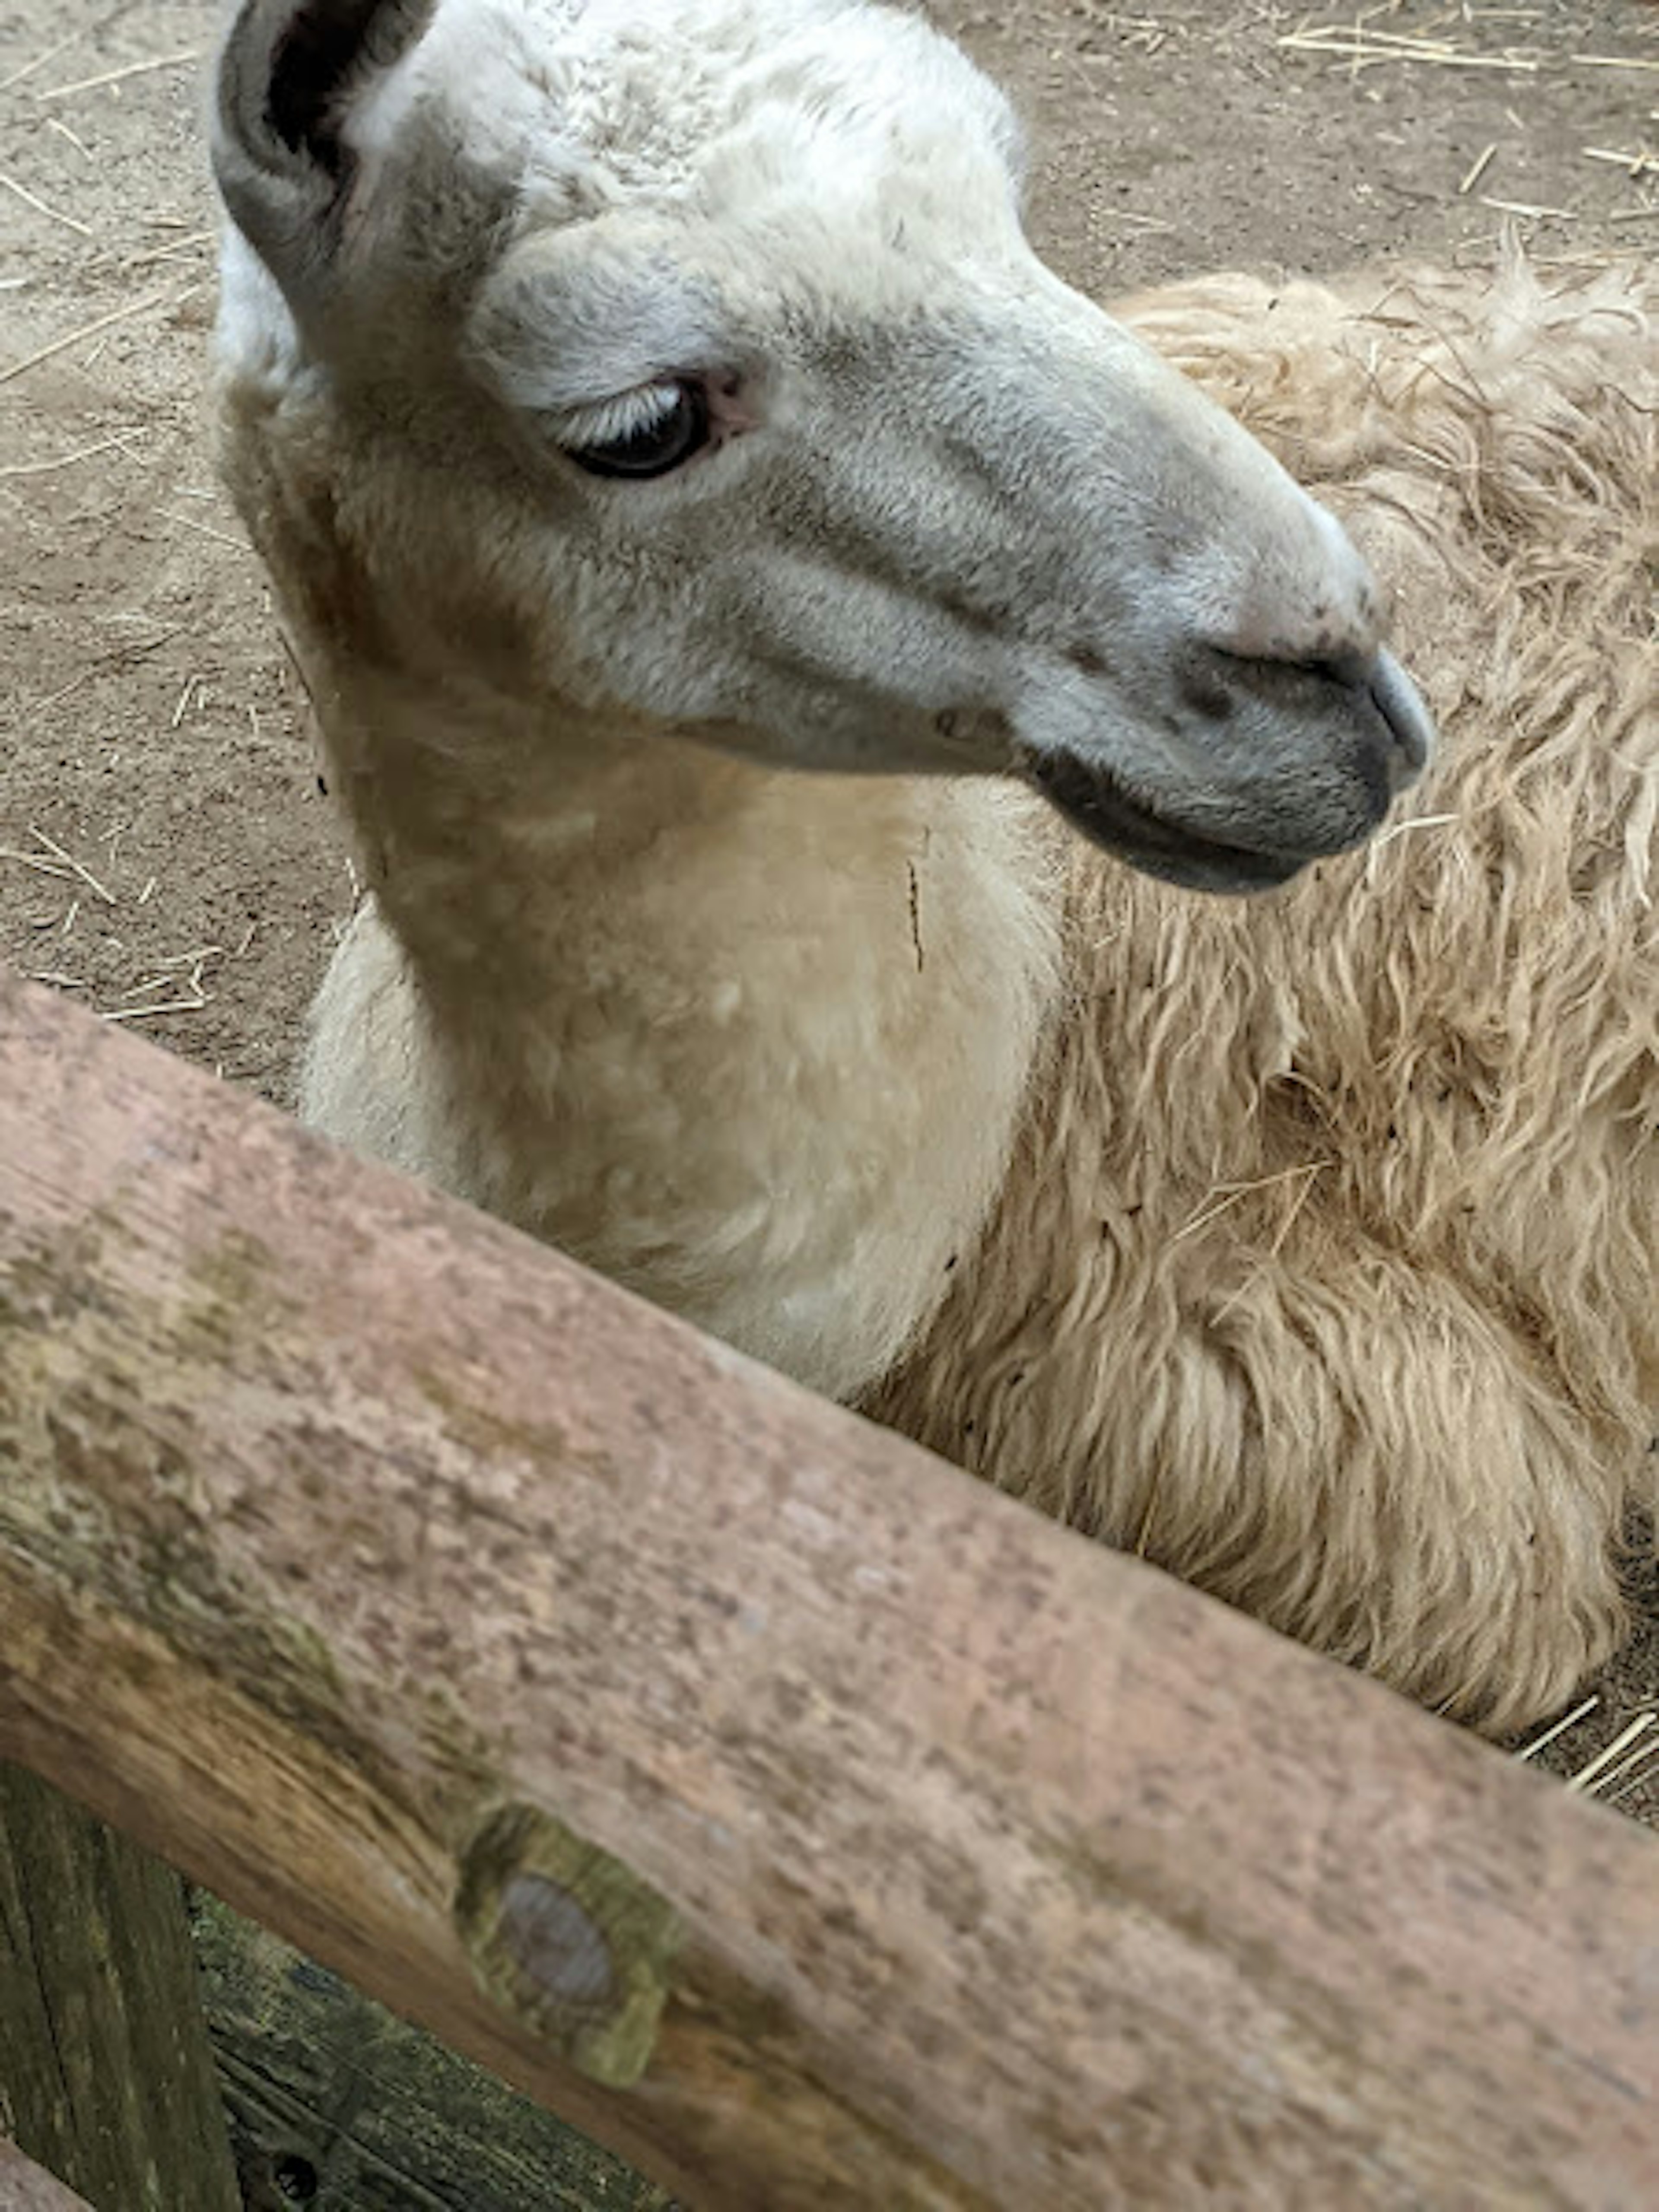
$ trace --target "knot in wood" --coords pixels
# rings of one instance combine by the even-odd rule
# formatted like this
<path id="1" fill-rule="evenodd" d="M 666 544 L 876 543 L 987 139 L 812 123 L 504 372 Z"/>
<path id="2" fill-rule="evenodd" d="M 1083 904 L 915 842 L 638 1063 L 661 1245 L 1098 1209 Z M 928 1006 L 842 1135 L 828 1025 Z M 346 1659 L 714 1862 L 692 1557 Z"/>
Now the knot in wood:
<path id="1" fill-rule="evenodd" d="M 609 2087 L 631 2087 L 647 2066 L 682 1935 L 672 1906 L 631 1868 L 539 1808 L 520 1804 L 499 1808 L 485 1820 L 463 1854 L 453 1917 L 477 1978 L 489 1995 L 554 2047 L 576 2070 Z"/>
<path id="2" fill-rule="evenodd" d="M 615 1984 L 610 1953 L 601 1928 L 574 1896 L 540 1875 L 527 1873 L 513 1879 L 502 1894 L 498 1927 L 499 1941 L 521 1972 L 546 1992 L 550 2002 L 574 2019 L 585 2011 L 599 2017 L 614 1996 Z"/>

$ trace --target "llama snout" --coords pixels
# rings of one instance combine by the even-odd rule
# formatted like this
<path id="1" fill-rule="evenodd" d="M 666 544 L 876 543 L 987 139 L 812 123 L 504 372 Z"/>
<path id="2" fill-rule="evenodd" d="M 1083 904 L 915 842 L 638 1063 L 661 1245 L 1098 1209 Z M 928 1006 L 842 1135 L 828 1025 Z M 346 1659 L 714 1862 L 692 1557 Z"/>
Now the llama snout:
<path id="1" fill-rule="evenodd" d="M 1186 666 L 1180 680 L 1182 701 L 1201 725 L 1221 728 L 1249 707 L 1303 718 L 1327 714 L 1352 730 L 1356 762 L 1379 789 L 1382 805 L 1416 780 L 1432 756 L 1435 728 L 1419 691 L 1394 655 L 1382 647 L 1321 649 L 1304 656 L 1242 653 L 1224 647 L 1211 647 L 1198 658 L 1208 666 Z"/>
<path id="2" fill-rule="evenodd" d="M 1190 888 L 1233 893 L 1279 886 L 1313 861 L 1364 842 L 1379 825 L 1395 797 L 1419 777 L 1433 750 L 1434 726 L 1416 688 L 1394 656 L 1381 647 L 1293 659 L 1194 644 L 1176 657 L 1172 691 L 1156 745 L 1146 743 L 1146 724 L 1130 744 L 1107 723 L 1097 734 L 1024 746 L 1024 773 L 1075 829 L 1142 870 Z"/>

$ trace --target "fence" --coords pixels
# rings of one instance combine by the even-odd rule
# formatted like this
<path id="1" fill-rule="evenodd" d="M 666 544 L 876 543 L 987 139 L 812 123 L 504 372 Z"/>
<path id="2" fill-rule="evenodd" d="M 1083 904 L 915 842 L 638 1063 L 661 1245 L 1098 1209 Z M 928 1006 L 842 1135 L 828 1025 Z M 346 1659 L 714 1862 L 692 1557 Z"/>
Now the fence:
<path id="1" fill-rule="evenodd" d="M 918 2208 L 1620 2206 L 1645 2202 L 1659 2165 L 1659 1866 L 1649 1836 L 1152 1570 L 1071 1536 L 915 1448 L 811 1397 L 491 1221 L 332 1150 L 262 1106 L 31 987 L 0 977 L 0 1748 L 261 1919 L 708 2209 Z"/>

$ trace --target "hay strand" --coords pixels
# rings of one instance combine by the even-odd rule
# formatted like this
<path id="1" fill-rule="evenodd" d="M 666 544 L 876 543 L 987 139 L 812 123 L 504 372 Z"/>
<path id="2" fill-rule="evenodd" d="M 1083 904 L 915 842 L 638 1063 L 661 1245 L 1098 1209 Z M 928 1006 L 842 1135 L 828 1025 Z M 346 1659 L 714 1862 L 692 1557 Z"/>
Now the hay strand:
<path id="1" fill-rule="evenodd" d="M 1514 1754 L 1518 1762 L 1524 1763 L 1531 1759 L 1598 1707 L 1601 1701 L 1598 1695 L 1591 1694 Z"/>
<path id="2" fill-rule="evenodd" d="M 1569 58 L 1576 66 L 1653 72 L 1659 73 L 1659 59 L 1626 55 L 1609 55 L 1577 54 Z"/>
<path id="3" fill-rule="evenodd" d="M 1499 212 L 1526 219 L 1574 221 L 1579 218 L 1580 210 L 1534 204 L 1516 202 L 1480 194 L 1479 204 Z"/>
<path id="4" fill-rule="evenodd" d="M 201 288 L 194 283 L 178 294 L 167 291 L 154 293 L 139 301 L 129 302 L 74 330 L 27 356 L 0 369 L 0 386 L 9 383 L 60 354 L 118 324 L 164 304 L 179 305 Z"/>
<path id="5" fill-rule="evenodd" d="M 143 425 L 134 425 L 129 429 L 111 435 L 51 459 L 28 463 L 10 464 L 0 467 L 0 479 L 7 480 L 51 474 L 115 449 L 131 458 L 125 441 L 144 434 Z"/>
<path id="6" fill-rule="evenodd" d="M 21 66 L 0 82 L 0 93 L 4 93 L 26 81 L 28 77 L 76 43 L 81 34 L 78 30 L 70 33 Z"/>
<path id="7" fill-rule="evenodd" d="M 1626 1753 L 1635 1741 L 1654 1726 L 1656 1716 L 1651 1712 L 1644 1712 L 1638 1715 L 1606 1747 L 1569 1778 L 1564 1785 L 1569 1793 L 1583 1794 L 1589 1791 L 1595 1780 Z"/>
<path id="8" fill-rule="evenodd" d="M 95 234 L 90 226 L 51 205 L 9 173 L 0 172 L 0 185 L 38 213 L 87 239 L 92 239 Z"/>
<path id="9" fill-rule="evenodd" d="M 1467 196 L 1483 176 L 1498 151 L 1498 142 L 1491 142 L 1484 148 L 1459 184 L 1457 189 L 1459 196 Z"/>
<path id="10" fill-rule="evenodd" d="M 1649 151 L 1588 147 L 1581 149 L 1584 159 L 1619 167 L 1633 180 L 1638 180 L 1650 173 L 1659 173 L 1659 155 Z"/>
<path id="11" fill-rule="evenodd" d="M 252 549 L 246 540 L 176 512 L 158 507 L 155 511 L 161 519 L 170 521 L 245 555 L 251 553 Z"/>
<path id="12" fill-rule="evenodd" d="M 1478 52 L 1428 34 L 1390 32 L 1368 23 L 1306 26 L 1279 36 L 1275 43 L 1281 50 L 1345 62 L 1356 70 L 1388 62 L 1534 75 L 1543 67 L 1543 58 L 1533 51 L 1509 49 L 1498 52 Z"/>
<path id="13" fill-rule="evenodd" d="M 45 854 L 85 884 L 103 902 L 112 908 L 118 902 L 113 894 L 81 862 L 74 858 L 63 846 L 37 826 L 30 823 L 29 834 L 36 842 Z"/>
<path id="14" fill-rule="evenodd" d="M 43 103 L 65 99 L 100 88 L 118 85 L 138 76 L 200 62 L 204 50 L 198 48 L 166 56 L 135 62 L 68 83 L 42 90 L 35 97 Z"/>

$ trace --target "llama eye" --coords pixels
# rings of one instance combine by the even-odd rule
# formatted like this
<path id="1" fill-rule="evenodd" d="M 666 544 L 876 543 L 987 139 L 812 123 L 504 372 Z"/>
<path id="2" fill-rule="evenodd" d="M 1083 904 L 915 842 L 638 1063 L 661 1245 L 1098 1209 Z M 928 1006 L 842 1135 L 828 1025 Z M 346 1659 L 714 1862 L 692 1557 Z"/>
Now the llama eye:
<path id="1" fill-rule="evenodd" d="M 570 458 L 585 471 L 601 477 L 641 479 L 665 475 L 682 465 L 709 441 L 709 406 L 702 386 L 684 381 L 672 386 L 667 405 L 647 423 L 614 439 L 570 449 Z"/>

